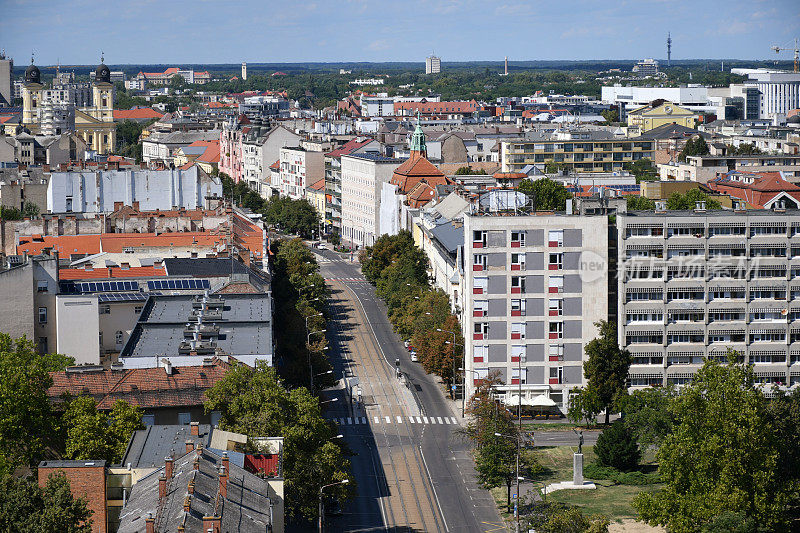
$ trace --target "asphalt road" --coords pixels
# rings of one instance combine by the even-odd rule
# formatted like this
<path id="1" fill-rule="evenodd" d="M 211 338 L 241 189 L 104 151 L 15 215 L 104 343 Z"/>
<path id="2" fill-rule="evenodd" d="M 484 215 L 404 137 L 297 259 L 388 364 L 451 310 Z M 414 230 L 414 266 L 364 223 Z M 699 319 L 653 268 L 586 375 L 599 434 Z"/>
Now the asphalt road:
<path id="1" fill-rule="evenodd" d="M 489 493 L 477 485 L 468 443 L 458 432 L 461 426 L 458 409 L 443 396 L 440 386 L 422 370 L 421 365 L 412 362 L 400 339 L 392 330 L 383 304 L 361 275 L 357 265 L 330 251 L 317 251 L 322 273 L 332 290 L 331 306 L 332 318 L 328 330 L 331 347 L 329 353 L 338 377 L 357 378 L 358 384 L 353 390 L 361 390 L 360 402 L 356 391 L 351 396 L 343 389 L 325 391 L 326 397 L 338 399 L 330 404 L 326 416 L 336 421 L 342 434 L 356 455 L 353 459 L 353 475 L 358 484 L 358 498 L 343 509 L 342 516 L 329 518 L 329 531 L 406 531 L 481 532 L 505 530 Z M 395 362 L 400 359 L 401 378 L 397 377 Z"/>

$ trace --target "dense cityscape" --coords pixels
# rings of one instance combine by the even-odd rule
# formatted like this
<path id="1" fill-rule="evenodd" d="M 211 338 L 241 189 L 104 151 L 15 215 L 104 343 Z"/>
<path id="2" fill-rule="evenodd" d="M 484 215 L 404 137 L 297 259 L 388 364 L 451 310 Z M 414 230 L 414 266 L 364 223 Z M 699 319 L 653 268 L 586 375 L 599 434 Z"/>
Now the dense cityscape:
<path id="1" fill-rule="evenodd" d="M 189 63 L 142 54 L 137 64 L 83 42 L 55 50 L 9 32 L 0 55 L 0 396 L 0 531 L 100 533 L 346 531 L 434 532 L 751 533 L 800 530 L 800 77 L 799 12 L 787 2 L 787 23 L 769 46 L 738 41 L 748 58 L 709 59 L 677 24 L 650 26 L 638 59 L 549 59 L 515 48 L 516 58 L 483 59 L 487 50 L 398 56 L 374 28 L 375 42 L 334 62 L 290 61 L 273 49 L 264 59 L 220 62 L 196 48 Z M 754 24 L 767 35 L 773 10 L 753 13 Z M 438 17 L 453 15 L 456 2 L 434 2 L 430 8 Z M 558 42 L 583 40 L 581 31 L 566 31 Z M 357 27 L 365 9 L 349 5 Z M 740 26 L 715 36 L 732 39 Z M 359 61 L 384 53 L 387 61 Z"/>

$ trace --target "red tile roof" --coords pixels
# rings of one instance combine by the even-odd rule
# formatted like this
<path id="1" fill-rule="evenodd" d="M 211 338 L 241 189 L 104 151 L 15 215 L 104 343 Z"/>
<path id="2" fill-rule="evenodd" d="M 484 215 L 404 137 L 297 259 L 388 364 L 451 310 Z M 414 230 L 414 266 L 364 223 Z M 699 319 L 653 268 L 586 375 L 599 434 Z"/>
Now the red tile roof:
<path id="1" fill-rule="evenodd" d="M 280 168 L 280 160 L 276 160 L 276 162 L 271 165 L 270 166 L 269 168 L 273 170 L 279 170 Z"/>
<path id="2" fill-rule="evenodd" d="M 312 190 L 319 191 L 324 190 L 325 186 L 325 179 L 321 179 L 308 186 L 308 188 Z"/>
<path id="3" fill-rule="evenodd" d="M 214 357 L 212 364 L 207 365 L 199 364 L 195 366 L 187 366 L 173 367 L 172 374 L 168 375 L 163 367 L 153 368 L 139 368 L 123 370 L 96 370 L 81 372 L 63 371 L 50 373 L 54 384 L 46 391 L 51 402 L 58 404 L 64 394 L 75 396 L 88 394 L 96 399 L 100 410 L 110 410 L 116 400 L 124 400 L 134 405 L 147 409 L 177 407 L 201 407 L 206 399 L 205 392 L 221 379 L 229 367 L 229 363 Z"/>
<path id="4" fill-rule="evenodd" d="M 424 180 L 434 186 L 442 184 L 452 183 L 441 171 L 424 157 L 412 153 L 412 157 L 401 164 L 394 172 L 391 183 L 397 185 L 401 194 L 406 194 L 416 186 L 419 181 Z"/>
<path id="5" fill-rule="evenodd" d="M 470 101 L 430 102 L 394 102 L 394 109 L 396 113 L 403 111 L 411 111 L 415 112 L 419 111 L 422 114 L 436 114 L 459 113 L 472 113 L 479 110 L 479 106 L 475 100 Z"/>
<path id="6" fill-rule="evenodd" d="M 125 120 L 129 120 L 160 119 L 165 115 L 151 108 L 138 108 L 129 110 L 115 109 L 113 112 L 113 118 L 118 121 Z"/>
<path id="7" fill-rule="evenodd" d="M 782 193 L 786 193 L 800 203 L 800 187 L 784 179 L 781 172 L 750 172 L 732 171 L 726 175 L 718 177 L 708 182 L 707 186 L 715 191 L 729 195 L 745 201 L 752 206 L 759 209 L 763 208 L 776 196 Z"/>
<path id="8" fill-rule="evenodd" d="M 348 155 L 365 146 L 372 142 L 374 140 L 372 138 L 368 138 L 360 140 L 358 138 L 354 138 L 349 141 L 339 148 L 325 155 L 336 158 L 340 157 L 344 155 Z"/>
<path id="9" fill-rule="evenodd" d="M 206 147 L 206 150 L 195 160 L 197 161 L 209 163 L 218 163 L 220 159 L 220 140 L 203 141 L 199 140 L 191 143 L 189 146 L 196 147 Z"/>

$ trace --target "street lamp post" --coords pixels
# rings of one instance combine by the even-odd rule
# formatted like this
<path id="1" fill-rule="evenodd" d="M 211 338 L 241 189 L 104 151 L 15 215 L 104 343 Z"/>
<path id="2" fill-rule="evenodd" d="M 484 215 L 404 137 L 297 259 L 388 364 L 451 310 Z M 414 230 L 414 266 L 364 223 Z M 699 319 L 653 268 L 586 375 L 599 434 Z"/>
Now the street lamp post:
<path id="1" fill-rule="evenodd" d="M 516 440 L 516 498 L 514 510 L 514 513 L 516 525 L 515 533 L 520 533 L 519 509 L 520 495 L 520 480 L 519 469 L 520 447 L 520 442 L 521 434 L 517 435 L 516 437 L 495 432 L 494 435 L 498 437 L 512 438 Z"/>
<path id="2" fill-rule="evenodd" d="M 314 377 L 313 370 L 311 362 L 311 352 L 310 341 L 311 335 L 320 333 L 324 333 L 328 330 L 324 329 L 313 331 L 308 331 L 307 336 L 307 353 L 309 370 L 310 382 L 310 391 L 313 395 L 314 387 Z"/>
<path id="3" fill-rule="evenodd" d="M 462 372 L 463 378 L 463 383 L 462 406 L 462 419 L 465 415 L 465 408 L 466 386 L 466 372 L 471 372 L 476 375 L 479 375 L 478 371 L 473 369 L 466 369 L 463 367 L 457 369 Z"/>
<path id="4" fill-rule="evenodd" d="M 323 533 L 324 527 L 324 514 L 323 493 L 324 489 L 334 486 L 349 483 L 349 479 L 346 479 L 341 481 L 321 486 L 319 490 L 319 510 L 318 529 L 319 533 Z"/>

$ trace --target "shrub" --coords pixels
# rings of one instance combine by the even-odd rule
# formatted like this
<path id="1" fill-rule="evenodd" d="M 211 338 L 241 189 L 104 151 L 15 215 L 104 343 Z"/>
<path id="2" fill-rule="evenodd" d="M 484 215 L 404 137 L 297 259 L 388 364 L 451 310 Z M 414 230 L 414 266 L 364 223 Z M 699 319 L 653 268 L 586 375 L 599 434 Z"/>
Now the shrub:
<path id="1" fill-rule="evenodd" d="M 661 482 L 660 475 L 656 472 L 647 473 L 639 471 L 622 472 L 615 468 L 601 465 L 597 463 L 590 463 L 584 469 L 584 474 L 588 479 L 601 480 L 609 480 L 617 484 L 638 486 L 656 484 Z"/>
<path id="2" fill-rule="evenodd" d="M 628 471 L 634 469 L 638 464 L 640 457 L 640 450 L 633 434 L 626 429 L 622 420 L 617 420 L 605 429 L 598 438 L 594 451 L 598 458 L 598 461 L 601 466 L 607 466 L 616 468 L 623 471 Z"/>

